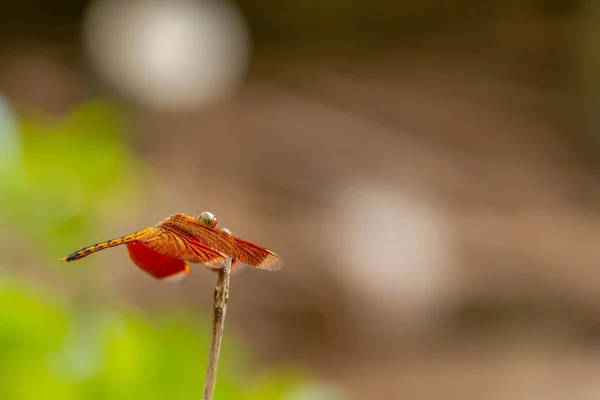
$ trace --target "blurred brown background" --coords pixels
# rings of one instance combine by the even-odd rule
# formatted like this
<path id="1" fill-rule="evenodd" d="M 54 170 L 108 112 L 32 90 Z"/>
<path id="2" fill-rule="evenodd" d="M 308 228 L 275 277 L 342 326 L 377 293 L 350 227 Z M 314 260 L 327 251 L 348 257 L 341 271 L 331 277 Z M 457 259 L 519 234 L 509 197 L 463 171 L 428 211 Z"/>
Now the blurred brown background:
<path id="1" fill-rule="evenodd" d="M 600 7 L 594 1 L 536 0 L 485 3 L 468 0 L 442 1 L 240 1 L 235 3 L 248 26 L 253 51 L 245 77 L 226 100 L 183 110 L 158 110 L 126 97 L 91 64 L 81 40 L 88 1 L 34 1 L 5 4 L 0 15 L 0 89 L 12 103 L 37 107 L 60 116 L 88 97 L 107 93 L 121 98 L 133 120 L 131 145 L 157 174 L 159 184 L 149 188 L 139 217 L 104 222 L 102 239 L 154 223 L 174 212 L 214 212 L 233 233 L 275 249 L 284 258 L 285 270 L 271 274 L 248 270 L 233 279 L 228 322 L 266 364 L 291 363 L 306 367 L 322 379 L 340 386 L 355 399 L 599 399 L 600 340 L 600 251 L 598 98 L 600 85 L 598 34 Z M 121 298 L 148 309 L 175 303 L 205 309 L 210 302 L 214 275 L 198 270 L 185 285 L 171 288 L 140 277 L 138 270 L 123 267 L 123 252 L 106 253 L 107 268 L 99 273 L 105 298 Z"/>

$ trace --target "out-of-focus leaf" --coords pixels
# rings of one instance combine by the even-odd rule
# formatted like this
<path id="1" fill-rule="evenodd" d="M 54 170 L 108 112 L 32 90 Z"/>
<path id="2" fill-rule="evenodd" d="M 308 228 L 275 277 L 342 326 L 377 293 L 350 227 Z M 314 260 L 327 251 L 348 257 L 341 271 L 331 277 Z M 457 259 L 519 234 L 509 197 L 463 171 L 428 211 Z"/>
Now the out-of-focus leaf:
<path id="1" fill-rule="evenodd" d="M 208 326 L 197 324 L 193 316 L 181 314 L 148 318 L 131 309 L 113 310 L 99 310 L 82 316 L 79 310 L 42 293 L 38 288 L 31 288 L 0 275 L 0 336 L 0 398 L 9 400 L 96 399 L 126 400 L 133 399 L 155 400 L 199 398 L 203 390 L 209 335 Z M 294 400 L 293 395 L 299 393 L 307 379 L 298 372 L 286 370 L 256 374 L 254 365 L 244 350 L 230 337 L 226 337 L 222 351 L 223 359 L 219 369 L 215 399 L 264 400 Z"/>
<path id="2" fill-rule="evenodd" d="M 22 147 L 22 159 L 2 165 L 0 169 L 0 207 L 3 211 L 0 220 L 11 226 L 38 246 L 38 252 L 53 257 L 60 256 L 68 245 L 90 236 L 90 229 L 98 219 L 124 209 L 134 210 L 140 199 L 138 182 L 144 169 L 123 143 L 127 122 L 123 112 L 110 101 L 101 99 L 84 104 L 62 119 L 53 121 L 50 117 L 29 112 L 17 121 Z"/>
<path id="3" fill-rule="evenodd" d="M 296 371 L 282 370 L 275 373 L 269 374 L 262 376 L 254 382 L 244 398 L 248 400 L 271 399 L 284 399 L 287 393 L 299 386 L 305 381 L 305 377 Z"/>

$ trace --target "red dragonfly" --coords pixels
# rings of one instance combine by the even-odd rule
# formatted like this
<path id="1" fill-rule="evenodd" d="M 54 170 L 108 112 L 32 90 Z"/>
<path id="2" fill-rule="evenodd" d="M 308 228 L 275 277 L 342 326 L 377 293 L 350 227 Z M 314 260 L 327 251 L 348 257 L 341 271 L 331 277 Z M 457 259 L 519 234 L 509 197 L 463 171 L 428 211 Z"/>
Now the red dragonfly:
<path id="1" fill-rule="evenodd" d="M 264 270 L 273 271 L 281 269 L 282 261 L 280 257 L 268 249 L 234 236 L 226 229 L 216 229 L 217 219 L 212 213 L 204 212 L 196 218 L 182 213 L 172 215 L 156 225 L 125 236 L 96 244 L 77 251 L 63 258 L 62 262 L 76 261 L 100 250 L 126 244 L 131 260 L 141 269 L 158 279 L 170 281 L 178 281 L 186 277 L 191 272 L 187 262 L 207 265 L 210 269 L 218 271 L 228 257 L 232 259 L 232 271 L 246 264 Z"/>

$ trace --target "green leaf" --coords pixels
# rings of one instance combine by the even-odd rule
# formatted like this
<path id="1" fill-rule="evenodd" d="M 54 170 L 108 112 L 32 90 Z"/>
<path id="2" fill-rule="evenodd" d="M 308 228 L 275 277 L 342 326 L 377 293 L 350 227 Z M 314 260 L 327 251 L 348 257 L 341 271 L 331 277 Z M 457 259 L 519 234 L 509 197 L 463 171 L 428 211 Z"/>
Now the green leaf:
<path id="1" fill-rule="evenodd" d="M 195 322 L 198 317 L 184 313 L 168 313 L 150 317 L 130 308 L 89 310 L 83 313 L 76 307 L 67 305 L 39 289 L 0 275 L 0 358 L 0 399 L 36 400 L 40 398 L 49 399 L 101 399 L 122 400 L 135 399 L 154 400 L 199 398 L 203 390 L 209 337 L 209 326 Z M 257 366 L 251 362 L 247 352 L 230 335 L 224 341 L 214 399 L 267 400 L 309 398 L 300 396 L 307 380 L 303 374 L 293 369 L 263 372 L 256 376 Z M 209 321 L 210 315 L 202 315 L 202 320 Z M 327 400 L 334 397 L 320 397 Z"/>

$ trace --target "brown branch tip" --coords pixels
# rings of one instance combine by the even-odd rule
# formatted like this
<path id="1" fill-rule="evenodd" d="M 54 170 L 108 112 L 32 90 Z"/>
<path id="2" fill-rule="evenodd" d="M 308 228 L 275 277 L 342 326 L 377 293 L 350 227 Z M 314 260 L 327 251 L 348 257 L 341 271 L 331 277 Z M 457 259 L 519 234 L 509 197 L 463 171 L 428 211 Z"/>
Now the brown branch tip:
<path id="1" fill-rule="evenodd" d="M 224 325 L 226 314 L 229 292 L 231 265 L 231 260 L 229 257 L 219 271 L 214 294 L 212 325 L 209 353 L 203 400 L 212 400 L 215 386 L 220 351 L 223 335 Z"/>

